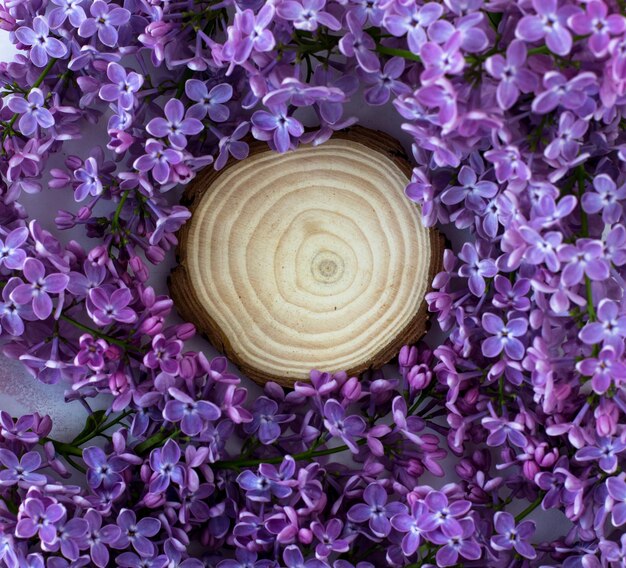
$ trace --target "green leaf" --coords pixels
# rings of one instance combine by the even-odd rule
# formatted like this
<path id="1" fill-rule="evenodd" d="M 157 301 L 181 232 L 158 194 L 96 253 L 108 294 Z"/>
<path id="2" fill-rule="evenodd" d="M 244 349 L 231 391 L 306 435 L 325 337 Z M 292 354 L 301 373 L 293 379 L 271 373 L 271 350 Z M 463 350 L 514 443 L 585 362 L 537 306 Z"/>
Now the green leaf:
<path id="1" fill-rule="evenodd" d="M 106 414 L 105 410 L 97 410 L 88 416 L 83 430 L 72 440 L 71 444 L 78 445 L 92 438 L 94 434 L 98 429 L 101 426 L 106 422 Z"/>

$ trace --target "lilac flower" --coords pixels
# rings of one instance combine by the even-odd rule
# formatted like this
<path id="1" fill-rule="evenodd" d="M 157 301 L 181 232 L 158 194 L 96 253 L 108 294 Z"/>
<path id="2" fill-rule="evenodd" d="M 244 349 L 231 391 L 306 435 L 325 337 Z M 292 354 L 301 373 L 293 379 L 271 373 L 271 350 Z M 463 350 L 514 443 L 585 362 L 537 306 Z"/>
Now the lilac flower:
<path id="1" fill-rule="evenodd" d="M 162 554 L 162 555 L 147 557 L 143 557 L 131 552 L 124 552 L 116 558 L 117 565 L 126 568 L 165 568 L 171 565 L 170 560 L 167 555 Z M 184 568 L 183 563 L 177 565 Z M 192 565 L 186 564 L 191 568 L 192 568 Z M 193 566 L 193 568 L 197 568 L 197 566 Z"/>
<path id="2" fill-rule="evenodd" d="M 316 556 L 320 561 L 327 558 L 334 552 L 340 553 L 349 551 L 349 541 L 341 536 L 343 525 L 342 521 L 336 518 L 332 518 L 325 524 L 316 521 L 311 524 L 311 530 L 319 542 L 316 546 L 315 551 Z"/>
<path id="3" fill-rule="evenodd" d="M 99 325 L 108 325 L 115 321 L 122 323 L 134 323 L 137 319 L 137 315 L 134 310 L 128 307 L 132 300 L 132 292 L 127 288 L 120 288 L 110 292 L 101 286 L 90 290 L 88 294 L 89 300 L 93 307 L 90 310 L 90 314 L 93 320 Z"/>
<path id="4" fill-rule="evenodd" d="M 0 434 L 7 440 L 11 440 L 18 441 L 25 444 L 35 444 L 39 442 L 39 437 L 36 432 L 30 430 L 35 426 L 33 415 L 25 415 L 21 416 L 14 421 L 12 417 L 4 410 L 0 410 Z"/>
<path id="5" fill-rule="evenodd" d="M 535 531 L 535 525 L 533 521 L 526 520 L 517 525 L 514 518 L 510 513 L 504 511 L 500 511 L 495 514 L 494 519 L 495 530 L 498 534 L 492 537 L 490 543 L 495 550 L 514 550 L 522 556 L 529 559 L 534 559 L 537 555 L 532 545 L 528 542 L 532 537 Z"/>
<path id="6" fill-rule="evenodd" d="M 202 400 L 197 401 L 180 390 L 174 387 L 170 387 L 168 392 L 174 399 L 167 402 L 163 411 L 163 415 L 165 419 L 171 422 L 180 422 L 182 431 L 189 436 L 196 436 L 202 431 L 205 423 L 216 420 L 220 417 L 221 413 L 219 408 L 211 402 Z"/>
<path id="7" fill-rule="evenodd" d="M 80 25 L 78 33 L 82 38 L 89 38 L 97 34 L 100 41 L 105 45 L 109 47 L 115 47 L 118 40 L 118 28 L 126 24 L 130 21 L 131 13 L 126 9 L 113 4 L 109 4 L 103 0 L 95 0 L 90 7 L 90 13 L 92 17 L 85 19 Z"/>
<path id="8" fill-rule="evenodd" d="M 280 3 L 277 8 L 277 14 L 282 18 L 289 21 L 293 21 L 296 29 L 314 32 L 320 24 L 334 31 L 341 30 L 341 23 L 331 14 L 323 10 L 327 0 L 303 0 L 299 1 L 291 0 L 287 0 Z"/>
<path id="9" fill-rule="evenodd" d="M 592 387 L 595 392 L 599 394 L 604 394 L 610 387 L 613 382 L 617 383 L 622 381 L 626 381 L 626 365 L 621 359 L 619 354 L 621 349 L 618 351 L 614 345 L 607 345 L 600 350 L 598 357 L 592 357 L 586 358 L 576 364 L 576 368 L 583 375 L 592 377 Z"/>
<path id="10" fill-rule="evenodd" d="M 150 454 L 150 466 L 153 472 L 149 487 L 150 493 L 161 493 L 167 489 L 171 482 L 182 485 L 184 478 L 184 471 L 182 465 L 179 464 L 181 453 L 179 446 L 174 440 L 168 439 L 161 448 L 155 448 Z"/>
<path id="11" fill-rule="evenodd" d="M 612 509 L 612 522 L 615 527 L 618 527 L 626 523 L 626 483 L 622 478 L 616 477 L 610 477 L 606 482 L 608 493 L 614 501 Z"/>
<path id="12" fill-rule="evenodd" d="M 576 452 L 575 457 L 577 461 L 598 461 L 599 468 L 606 473 L 611 474 L 615 472 L 618 466 L 618 454 L 622 453 L 626 448 L 626 443 L 619 438 L 613 439 L 609 437 L 597 437 L 596 444 L 584 447 Z"/>
<path id="13" fill-rule="evenodd" d="M 581 282 L 585 276 L 594 281 L 602 281 L 608 278 L 609 274 L 609 268 L 607 263 L 603 256 L 603 248 L 601 242 L 587 239 L 581 239 L 574 245 L 562 245 L 558 250 L 559 259 L 566 264 L 562 272 L 562 280 L 565 285 L 569 286 L 573 286 Z"/>
<path id="14" fill-rule="evenodd" d="M 265 503 L 271 501 L 271 497 L 274 496 L 279 499 L 286 498 L 292 494 L 292 489 L 280 480 L 271 480 L 260 472 L 257 474 L 250 470 L 246 470 L 237 477 L 237 483 L 246 493 L 247 498 L 255 502 Z"/>
<path id="15" fill-rule="evenodd" d="M 518 23 L 516 29 L 516 36 L 524 41 L 535 42 L 545 37 L 547 47 L 555 54 L 565 56 L 572 50 L 572 37 L 567 28 L 567 19 L 573 12 L 566 6 L 558 8 L 558 0 L 532 0 L 532 5 L 538 15 L 525 15 Z"/>
<path id="16" fill-rule="evenodd" d="M 124 550 L 130 545 L 143 557 L 151 557 L 155 555 L 156 551 L 156 546 L 149 539 L 157 534 L 161 528 L 161 522 L 157 519 L 150 517 L 145 517 L 137 521 L 135 512 L 124 507 L 120 512 L 117 518 L 117 524 L 120 529 L 120 537 L 110 545 L 114 548 Z"/>
<path id="17" fill-rule="evenodd" d="M 38 260 L 33 258 L 29 258 L 24 262 L 23 274 L 29 284 L 21 284 L 16 287 L 11 294 L 11 299 L 19 304 L 32 304 L 34 314 L 41 320 L 46 319 L 51 315 L 53 308 L 53 304 L 50 294 L 61 294 L 66 288 L 70 279 L 66 274 L 58 273 L 47 274 L 44 265 Z"/>
<path id="18" fill-rule="evenodd" d="M 517 337 L 522 337 L 526 334 L 528 327 L 528 323 L 526 319 L 520 318 L 509 319 L 506 324 L 499 316 L 489 312 L 482 315 L 482 325 L 486 332 L 493 335 L 483 341 L 481 346 L 482 352 L 485 357 L 496 357 L 504 350 L 507 357 L 516 360 L 520 360 L 523 358 L 525 349 L 523 344 Z"/>
<path id="19" fill-rule="evenodd" d="M 605 3 L 601 0 L 593 0 L 586 5 L 586 12 L 579 11 L 569 18 L 568 23 L 572 30 L 577 34 L 583 36 L 588 36 L 588 44 L 592 53 L 598 57 L 605 55 L 608 49 L 611 35 L 622 35 L 626 29 L 626 20 L 621 14 L 608 14 L 608 9 Z"/>
<path id="20" fill-rule="evenodd" d="M 34 65 L 38 67 L 45 67 L 49 60 L 49 58 L 60 59 L 65 57 L 68 51 L 66 46 L 58 39 L 50 36 L 50 30 L 47 22 L 45 18 L 41 16 L 36 16 L 33 21 L 33 25 L 32 29 L 24 26 L 18 28 L 15 32 L 17 39 L 24 45 L 31 46 L 30 53 L 30 58 Z"/>
<path id="21" fill-rule="evenodd" d="M 460 73 L 465 66 L 465 60 L 460 50 L 462 39 L 461 33 L 457 31 L 450 36 L 442 46 L 434 42 L 427 42 L 422 45 L 419 51 L 425 70 L 420 76 L 423 81 L 430 81 L 441 78 L 445 75 L 455 75 Z"/>
<path id="22" fill-rule="evenodd" d="M 355 442 L 356 437 L 361 436 L 365 429 L 365 424 L 363 420 L 360 416 L 350 416 L 346 417 L 345 409 L 334 399 L 329 399 L 324 406 L 324 424 L 330 434 L 336 437 L 340 437 L 353 453 L 358 453 L 359 449 Z"/>
<path id="23" fill-rule="evenodd" d="M 154 118 L 147 124 L 146 129 L 151 135 L 160 138 L 168 137 L 169 142 L 175 147 L 181 149 L 187 145 L 187 136 L 199 134 L 204 128 L 200 120 L 185 115 L 185 110 L 181 101 L 177 99 L 170 99 L 166 104 L 164 108 L 165 118 L 161 117 Z"/>
<path id="24" fill-rule="evenodd" d="M 102 449 L 96 446 L 91 446 L 83 450 L 83 460 L 89 468 L 87 474 L 87 481 L 92 488 L 96 489 L 102 485 L 106 488 L 122 481 L 120 473 L 128 467 L 128 463 L 116 456 L 108 458 Z"/>
<path id="25" fill-rule="evenodd" d="M 384 20 L 384 24 L 391 34 L 397 37 L 401 37 L 407 35 L 409 49 L 414 53 L 420 53 L 420 49 L 427 39 L 425 31 L 427 27 L 440 18 L 443 13 L 443 9 L 442 5 L 435 2 L 429 2 L 421 6 L 409 4 L 399 4 L 395 6 L 393 11 L 385 15 Z"/>
<path id="26" fill-rule="evenodd" d="M 82 548 L 89 548 L 90 556 L 94 564 L 99 568 L 104 568 L 109 565 L 109 558 L 110 558 L 108 546 L 118 540 L 121 532 L 119 526 L 110 524 L 102 526 L 103 518 L 95 509 L 90 509 L 85 513 L 84 518 L 88 524 L 88 530 L 86 534 L 83 538 Z"/>
<path id="27" fill-rule="evenodd" d="M 41 466 L 41 456 L 36 452 L 27 452 L 18 460 L 17 456 L 12 452 L 4 448 L 0 448 L 0 461 L 7 469 L 0 471 L 0 486 L 4 487 L 18 484 L 22 487 L 28 488 L 32 485 L 43 485 L 47 483 L 47 479 L 45 475 L 36 472 Z"/>
<path id="28" fill-rule="evenodd" d="M 339 43 L 339 49 L 346 57 L 355 57 L 359 65 L 364 71 L 372 73 L 377 71 L 380 67 L 380 62 L 377 56 L 372 52 L 375 47 L 375 43 L 371 36 L 365 32 L 353 12 L 348 12 L 346 16 L 346 21 L 348 26 L 349 32 L 342 37 Z"/>
<path id="29" fill-rule="evenodd" d="M 183 159 L 181 152 L 173 148 L 167 148 L 160 142 L 151 138 L 145 142 L 145 149 L 146 153 L 135 160 L 132 167 L 143 173 L 152 171 L 155 181 L 161 184 L 165 184 L 169 179 L 171 171 L 171 167 L 181 163 Z"/>
<path id="30" fill-rule="evenodd" d="M 576 119 L 575 115 L 569 111 L 565 111 L 560 115 L 558 131 L 555 137 L 546 147 L 543 154 L 549 159 L 555 159 L 561 156 L 568 161 L 573 161 L 579 153 L 580 145 L 580 139 L 584 135 L 588 128 L 588 122 L 580 119 Z M 583 196 L 583 204 L 588 194 L 586 192 Z"/>
<path id="31" fill-rule="evenodd" d="M 446 495 L 439 491 L 431 491 L 426 496 L 424 501 L 428 509 L 420 520 L 420 529 L 427 531 L 433 531 L 440 528 L 445 534 L 452 535 L 462 533 L 462 528 L 458 519 L 465 516 L 471 507 L 471 502 L 464 500 L 460 500 L 450 503 Z"/>
<path id="32" fill-rule="evenodd" d="M 486 286 L 485 277 L 492 277 L 496 275 L 498 271 L 494 261 L 488 258 L 480 260 L 475 246 L 470 243 L 464 243 L 461 252 L 457 255 L 464 263 L 460 268 L 458 272 L 459 276 L 470 279 L 468 281 L 469 290 L 476 296 L 482 296 L 485 292 Z"/>
<path id="33" fill-rule="evenodd" d="M 96 197 L 103 192 L 104 188 L 99 176 L 98 169 L 98 164 L 95 158 L 89 157 L 85 162 L 83 167 L 76 170 L 74 174 L 77 179 L 80 183 L 76 188 L 74 192 L 74 199 L 78 202 L 82 201 L 89 195 Z"/>
<path id="34" fill-rule="evenodd" d="M 536 74 L 524 67 L 526 61 L 527 51 L 525 43 L 519 40 L 513 40 L 506 49 L 506 57 L 499 54 L 494 55 L 488 58 L 485 63 L 485 68 L 490 75 L 499 81 L 496 93 L 499 106 L 504 110 L 510 109 L 517 101 L 521 92 L 526 93 L 536 91 L 538 84 L 538 80 Z"/>
<path id="35" fill-rule="evenodd" d="M 421 544 L 423 531 L 421 527 L 421 522 L 423 517 L 426 512 L 426 508 L 422 501 L 415 500 L 411 505 L 411 509 L 410 514 L 404 513 L 400 513 L 391 518 L 391 523 L 392 527 L 401 533 L 405 533 L 401 542 L 402 551 L 406 556 L 410 556 L 415 553 Z"/>
<path id="36" fill-rule="evenodd" d="M 253 416 L 252 421 L 244 425 L 244 431 L 248 434 L 257 434 L 260 442 L 265 445 L 269 445 L 275 442 L 282 433 L 281 424 L 292 421 L 293 415 L 278 413 L 279 406 L 275 401 L 263 396 L 256 399 L 252 409 Z"/>
<path id="37" fill-rule="evenodd" d="M 482 424 L 490 433 L 487 439 L 487 445 L 494 447 L 498 447 L 504 444 L 507 439 L 512 444 L 523 449 L 528 443 L 526 438 L 523 433 L 524 429 L 523 425 L 515 421 L 509 422 L 500 418 L 486 417 L 482 419 Z"/>
<path id="38" fill-rule="evenodd" d="M 235 552 L 236 560 L 230 559 L 223 560 L 218 563 L 216 568 L 275 568 L 275 563 L 271 560 L 258 560 L 258 554 L 253 551 L 249 551 L 238 547 Z M 296 546 L 294 548 L 299 551 Z M 287 554 L 286 549 L 284 554 Z M 286 565 L 289 568 L 289 564 Z"/>
<path id="39" fill-rule="evenodd" d="M 0 267 L 3 266 L 10 270 L 22 270 L 27 255 L 25 251 L 22 247 L 28 238 L 28 231 L 24 226 L 13 230 L 6 235 L 4 241 L 0 240 Z"/>
<path id="40" fill-rule="evenodd" d="M 202 120 L 208 115 L 213 122 L 224 122 L 229 119 L 230 114 L 229 107 L 222 103 L 228 102 L 233 96 L 233 90 L 231 85 L 227 83 L 223 83 L 213 86 L 209 92 L 206 82 L 193 79 L 189 79 L 185 85 L 185 93 L 189 99 L 197 103 L 192 105 L 187 112 L 187 117 Z"/>
<path id="41" fill-rule="evenodd" d="M 437 551 L 436 558 L 438 566 L 442 567 L 453 566 L 457 564 L 460 556 L 468 560 L 473 561 L 477 560 L 481 557 L 482 553 L 480 545 L 474 539 L 475 527 L 474 522 L 469 518 L 459 520 L 460 530 L 452 532 L 444 530 L 441 532 L 436 532 L 432 534 L 432 541 L 438 545 L 444 545 Z"/>
<path id="42" fill-rule="evenodd" d="M 215 169 L 218 170 L 222 169 L 228 160 L 229 154 L 238 160 L 244 160 L 248 155 L 249 151 L 249 147 L 247 143 L 241 140 L 249 132 L 249 123 L 243 121 L 230 136 L 221 137 L 219 143 L 219 153 L 215 163 Z"/>
<path id="43" fill-rule="evenodd" d="M 560 105 L 567 109 L 575 111 L 583 107 L 587 99 L 586 89 L 592 86 L 596 83 L 596 78 L 594 74 L 589 72 L 583 72 L 579 73 L 573 78 L 569 80 L 562 74 L 556 71 L 550 71 L 543 76 L 543 86 L 545 90 L 535 97 L 532 103 L 532 111 L 539 114 L 546 114 L 550 112 Z"/>
<path id="44" fill-rule="evenodd" d="M 55 120 L 52 114 L 45 106 L 45 98 L 43 93 L 40 89 L 36 88 L 31 90 L 26 99 L 19 96 L 14 96 L 9 99 L 8 106 L 12 111 L 21 115 L 18 124 L 19 131 L 26 136 L 32 136 L 37 130 L 38 126 L 45 129 L 51 128 L 55 125 Z"/>
<path id="45" fill-rule="evenodd" d="M 37 535 L 42 542 L 46 544 L 53 544 L 56 539 L 56 531 L 53 524 L 57 522 L 66 514 L 66 510 L 61 504 L 57 503 L 44 504 L 39 498 L 32 497 L 26 499 L 22 505 L 21 510 L 15 530 L 15 536 L 22 539 L 28 539 Z"/>
<path id="46" fill-rule="evenodd" d="M 602 299 L 598 305 L 597 312 L 597 321 L 591 321 L 587 323 L 579 333 L 579 337 L 585 344 L 592 345 L 602 342 L 619 345 L 624 337 L 626 337 L 626 315 L 620 315 L 617 303 L 608 299 Z"/>
<path id="47" fill-rule="evenodd" d="M 240 11 L 235 15 L 234 24 L 230 29 L 229 39 L 224 46 L 223 53 L 228 59 L 238 64 L 242 64 L 249 59 L 253 51 L 261 53 L 270 51 L 274 48 L 276 41 L 271 31 L 267 29 L 273 18 L 275 10 L 274 6 L 266 3 L 256 15 L 249 9 Z"/>
<path id="48" fill-rule="evenodd" d="M 366 89 L 364 94 L 367 102 L 372 105 L 382 105 L 387 103 L 392 93 L 396 95 L 410 92 L 410 89 L 399 79 L 403 73 L 405 68 L 405 63 L 404 59 L 398 57 L 394 57 L 385 63 L 384 68 L 373 73 L 362 73 L 364 82 L 371 86 Z"/>
<path id="49" fill-rule="evenodd" d="M 485 158 L 494 164 L 497 181 L 501 183 L 512 180 L 528 181 L 531 176 L 529 167 L 524 161 L 517 147 L 513 146 L 508 146 L 504 148 L 499 148 L 485 152 Z"/>
<path id="50" fill-rule="evenodd" d="M 283 552 L 283 558 L 286 568 L 326 568 L 327 564 L 324 562 L 315 558 L 311 559 L 305 560 L 300 549 L 294 545 L 290 545 L 285 548 Z"/>
<path id="51" fill-rule="evenodd" d="M 593 181 L 593 186 L 596 192 L 585 192 L 582 198 L 582 206 L 585 212 L 592 214 L 602 212 L 602 218 L 605 223 L 611 225 L 619 221 L 623 213 L 623 209 L 620 201 L 626 199 L 626 184 L 622 185 L 618 190 L 614 181 L 607 174 L 600 174 L 595 177 Z"/>
<path id="52" fill-rule="evenodd" d="M 465 200 L 465 206 L 472 211 L 479 213 L 484 210 L 485 206 L 484 198 L 488 199 L 494 197 L 498 190 L 497 185 L 491 181 L 481 180 L 479 182 L 475 171 L 471 168 L 467 166 L 462 166 L 459 172 L 457 178 L 460 185 L 447 188 L 441 195 L 441 201 L 447 205 L 455 205 Z"/>
<path id="53" fill-rule="evenodd" d="M 494 280 L 494 287 L 496 291 L 493 300 L 493 305 L 498 308 L 505 309 L 513 309 L 519 311 L 526 311 L 530 309 L 531 303 L 527 295 L 530 290 L 531 284 L 530 280 L 525 278 L 521 278 L 512 284 L 510 279 L 500 275 L 497 275 Z"/>
<path id="54" fill-rule="evenodd" d="M 352 506 L 347 514 L 348 518 L 353 522 L 362 523 L 368 521 L 370 528 L 375 535 L 379 537 L 386 537 L 391 530 L 390 518 L 401 513 L 406 513 L 406 506 L 398 502 L 387 503 L 388 497 L 386 490 L 379 484 L 372 483 L 368 485 L 363 494 L 364 503 L 358 503 Z"/>
<path id="55" fill-rule="evenodd" d="M 83 9 L 80 5 L 82 0 L 51 0 L 54 5 L 59 7 L 52 9 L 48 16 L 48 20 L 49 24 L 52 29 L 58 29 L 69 19 L 70 24 L 75 28 L 78 28 L 85 19 L 86 15 Z"/>
<path id="56" fill-rule="evenodd" d="M 289 150 L 292 144 L 291 136 L 298 138 L 304 133 L 304 129 L 301 123 L 293 117 L 288 116 L 286 104 L 278 104 L 273 106 L 268 107 L 268 111 L 256 111 L 251 118 L 253 135 L 260 140 L 272 140 L 278 152 L 283 153 Z"/>
<path id="57" fill-rule="evenodd" d="M 165 337 L 162 333 L 153 336 L 151 350 L 146 353 L 143 360 L 145 366 L 151 369 L 158 369 L 170 375 L 175 375 L 179 373 L 180 367 L 180 361 L 182 356 L 183 342 L 177 339 Z"/>
<path id="58" fill-rule="evenodd" d="M 142 86 L 144 82 L 144 77 L 136 72 L 132 72 L 128 73 L 125 68 L 115 62 L 110 62 L 107 67 L 107 77 L 112 82 L 103 84 L 99 90 L 99 95 L 101 99 L 111 102 L 117 102 L 123 110 L 130 110 L 134 107 L 136 100 L 136 94 Z"/>
<path id="59" fill-rule="evenodd" d="M 11 298 L 11 294 L 16 287 L 22 284 L 21 279 L 14 277 L 9 279 L 7 283 L 2 290 L 2 302 L 0 302 L 0 320 L 1 328 L 13 336 L 21 336 L 25 328 L 23 320 L 31 321 L 37 319 L 33 312 L 32 307 L 28 304 L 23 305 L 16 302 Z"/>

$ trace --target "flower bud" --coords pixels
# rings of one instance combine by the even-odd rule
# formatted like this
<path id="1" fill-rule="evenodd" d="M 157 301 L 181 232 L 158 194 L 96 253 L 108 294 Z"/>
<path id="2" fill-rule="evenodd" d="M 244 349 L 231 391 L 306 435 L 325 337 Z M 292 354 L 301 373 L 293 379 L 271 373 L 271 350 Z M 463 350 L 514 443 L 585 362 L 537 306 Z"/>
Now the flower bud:
<path id="1" fill-rule="evenodd" d="M 353 402 L 358 401 L 362 394 L 362 389 L 361 385 L 359 381 L 356 377 L 352 377 L 341 387 L 341 395 L 349 402 Z"/>
<path id="2" fill-rule="evenodd" d="M 414 346 L 410 346 L 406 345 L 401 348 L 398 358 L 400 369 L 404 372 L 415 365 L 417 361 L 417 348 Z"/>
<path id="3" fill-rule="evenodd" d="M 301 528 L 298 532 L 298 540 L 302 543 L 307 545 L 311 543 L 313 539 L 313 534 L 311 530 L 309 529 Z"/>

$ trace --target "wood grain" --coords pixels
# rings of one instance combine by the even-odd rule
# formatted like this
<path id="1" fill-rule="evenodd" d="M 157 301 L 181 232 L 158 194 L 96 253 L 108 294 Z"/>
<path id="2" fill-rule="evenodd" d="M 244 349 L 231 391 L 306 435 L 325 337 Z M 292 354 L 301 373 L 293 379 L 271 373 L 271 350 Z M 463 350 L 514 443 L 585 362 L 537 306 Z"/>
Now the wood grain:
<path id="1" fill-rule="evenodd" d="M 206 169 L 190 184 L 185 198 L 194 216 L 179 232 L 178 266 L 170 277 L 170 291 L 180 313 L 256 382 L 272 380 L 286 386 L 307 378 L 312 368 L 333 372 L 346 369 L 351 375 L 382 366 L 395 355 L 403 344 L 416 341 L 426 330 L 427 316 L 424 297 L 441 264 L 444 243 L 438 232 L 422 227 L 419 210 L 402 193 L 410 177 L 411 167 L 398 144 L 383 133 L 352 127 L 319 147 L 304 146 L 283 156 L 269 150 L 265 144 L 252 144 L 250 157 L 240 162 L 231 162 L 220 172 Z"/>

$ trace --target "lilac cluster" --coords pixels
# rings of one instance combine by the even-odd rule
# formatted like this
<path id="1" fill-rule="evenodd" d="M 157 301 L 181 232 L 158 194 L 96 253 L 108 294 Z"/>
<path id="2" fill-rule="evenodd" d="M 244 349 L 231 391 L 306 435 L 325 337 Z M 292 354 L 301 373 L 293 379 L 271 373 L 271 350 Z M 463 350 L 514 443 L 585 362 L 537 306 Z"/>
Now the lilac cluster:
<path id="1" fill-rule="evenodd" d="M 70 442 L 52 439 L 49 417 L 0 415 L 0 563 L 10 568 L 99 566 L 348 568 L 440 566 L 521 566 L 610 567 L 624 565 L 626 512 L 626 305 L 624 301 L 626 167 L 626 21 L 624 0 L 446 0 L 439 2 L 384 0 L 7 0 L 0 2 L 0 24 L 21 52 L 13 62 L 0 64 L 0 323 L 5 355 L 21 360 L 40 382 L 68 384 L 67 399 L 79 401 L 87 411 L 86 429 Z M 247 157 L 250 135 L 282 153 L 302 143 L 320 144 L 358 120 L 345 112 L 345 102 L 362 99 L 370 106 L 392 104 L 404 129 L 413 139 L 414 171 L 405 194 L 421 206 L 424 223 L 463 230 L 472 236 L 459 250 L 448 250 L 427 301 L 447 339 L 435 348 L 407 346 L 399 354 L 399 368 L 352 377 L 316 371 L 289 393 L 273 383 L 254 401 L 222 357 L 211 361 L 184 346 L 196 331 L 189 324 L 170 324 L 172 301 L 149 286 L 150 264 L 159 264 L 177 243 L 175 234 L 190 216 L 171 189 L 189 182 L 200 169 Z M 95 242 L 90 251 L 29 219 L 20 196 L 41 192 L 72 192 L 76 207 L 56 214 L 57 229 L 80 229 Z M 561 518 L 560 531 L 541 540 L 531 513 L 539 507 Z M 85 129 L 101 129 L 104 146 L 74 150 Z M 107 411 L 92 411 L 92 397 L 113 395 Z M 444 475 L 443 457 L 456 460 L 445 485 L 430 480 Z M 315 127 L 304 129 L 304 109 L 318 118 Z"/>

